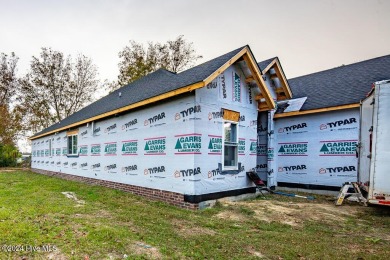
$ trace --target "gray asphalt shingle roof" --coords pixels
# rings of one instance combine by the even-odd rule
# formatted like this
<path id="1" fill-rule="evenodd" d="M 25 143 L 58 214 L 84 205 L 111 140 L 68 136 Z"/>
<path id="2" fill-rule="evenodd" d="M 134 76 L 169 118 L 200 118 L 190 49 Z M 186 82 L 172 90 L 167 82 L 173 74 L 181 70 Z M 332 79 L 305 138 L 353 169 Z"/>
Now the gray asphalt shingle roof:
<path id="1" fill-rule="evenodd" d="M 115 91 L 78 111 L 68 117 L 36 134 L 33 137 L 88 119 L 101 114 L 115 110 L 168 92 L 202 81 L 214 72 L 238 53 L 247 46 L 242 47 L 211 60 L 177 74 L 168 71 L 164 69 L 160 69 Z M 121 97 L 119 97 L 119 92 L 121 92 Z"/>
<path id="2" fill-rule="evenodd" d="M 339 67 L 311 74 L 290 79 L 288 81 L 293 94 L 293 98 L 308 97 L 300 111 L 329 107 L 358 103 L 361 100 L 365 98 L 371 87 L 373 82 L 390 79 L 390 55 L 379 57 L 348 65 L 344 65 Z"/>
<path id="3" fill-rule="evenodd" d="M 260 62 L 258 62 L 258 65 L 261 71 L 263 71 L 273 60 L 277 58 L 278 57 L 274 57 Z"/>

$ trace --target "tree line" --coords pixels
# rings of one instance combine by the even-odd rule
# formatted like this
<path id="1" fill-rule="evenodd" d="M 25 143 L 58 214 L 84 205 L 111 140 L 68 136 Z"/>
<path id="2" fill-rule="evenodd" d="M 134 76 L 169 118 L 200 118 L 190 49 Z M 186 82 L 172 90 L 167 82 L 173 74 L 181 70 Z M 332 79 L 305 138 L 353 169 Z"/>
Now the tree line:
<path id="1" fill-rule="evenodd" d="M 181 34 L 174 40 L 169 40 L 165 43 L 148 42 L 147 46 L 137 42 L 132 41 L 119 52 L 118 77 L 116 81 L 103 81 L 98 78 L 98 69 L 90 57 L 80 54 L 74 58 L 51 48 L 43 47 L 38 56 L 32 56 L 29 69 L 23 76 L 17 76 L 17 66 L 19 59 L 15 53 L 8 54 L 0 53 L 0 167 L 9 165 L 17 151 L 16 145 L 18 138 L 40 131 L 78 111 L 95 100 L 96 91 L 103 88 L 110 92 L 120 87 L 128 84 L 148 74 L 161 68 L 174 72 L 179 72 L 193 66 L 203 56 L 197 55 L 192 42 L 187 42 Z"/>

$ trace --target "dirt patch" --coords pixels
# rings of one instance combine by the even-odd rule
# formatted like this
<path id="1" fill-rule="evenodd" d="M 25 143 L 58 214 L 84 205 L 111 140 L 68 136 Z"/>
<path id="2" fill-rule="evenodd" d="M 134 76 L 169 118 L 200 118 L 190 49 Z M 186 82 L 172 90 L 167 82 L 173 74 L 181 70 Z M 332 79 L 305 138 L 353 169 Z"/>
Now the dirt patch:
<path id="1" fill-rule="evenodd" d="M 228 210 L 229 211 L 224 211 L 217 214 L 216 217 L 220 218 L 220 219 L 236 221 L 245 221 L 247 219 L 243 214 L 236 212 Z M 233 202 L 229 202 L 229 204 L 231 203 L 235 203 Z"/>
<path id="2" fill-rule="evenodd" d="M 76 208 L 77 206 L 81 206 L 85 205 L 85 201 L 83 200 L 79 200 L 74 192 L 60 192 L 66 197 L 73 200 L 77 203 Z"/>
<path id="3" fill-rule="evenodd" d="M 65 255 L 61 253 L 61 251 L 57 248 L 58 249 L 46 255 L 46 259 L 53 260 L 65 260 L 69 259 L 69 258 L 65 256 Z"/>
<path id="4" fill-rule="evenodd" d="M 192 226 L 191 222 L 180 220 L 174 220 L 173 219 L 172 224 L 178 234 L 182 236 L 187 237 L 199 235 L 210 235 L 212 236 L 216 234 L 216 232 L 208 228 L 206 228 L 198 226 Z"/>
<path id="5" fill-rule="evenodd" d="M 268 259 L 266 256 L 259 252 L 254 250 L 253 248 L 248 248 L 247 251 L 252 255 L 255 257 L 264 259 Z"/>
<path id="6" fill-rule="evenodd" d="M 131 252 L 136 254 L 139 255 L 146 255 L 147 257 L 147 259 L 162 259 L 162 255 L 157 248 L 151 246 L 141 242 L 135 242 L 135 244 L 131 245 L 131 249 L 130 247 Z"/>
<path id="7" fill-rule="evenodd" d="M 235 207 L 242 206 L 247 207 L 255 212 L 254 217 L 262 221 L 269 222 L 277 222 L 288 225 L 297 227 L 301 226 L 306 221 L 314 220 L 332 224 L 342 221 L 346 221 L 348 217 L 358 215 L 359 207 L 345 205 L 341 207 L 337 207 L 333 204 L 302 203 L 292 202 L 270 201 L 255 201 L 231 202 L 223 202 Z M 245 216 L 243 216 L 230 210 L 226 210 L 218 214 L 217 217 L 239 221 L 245 219 Z"/>

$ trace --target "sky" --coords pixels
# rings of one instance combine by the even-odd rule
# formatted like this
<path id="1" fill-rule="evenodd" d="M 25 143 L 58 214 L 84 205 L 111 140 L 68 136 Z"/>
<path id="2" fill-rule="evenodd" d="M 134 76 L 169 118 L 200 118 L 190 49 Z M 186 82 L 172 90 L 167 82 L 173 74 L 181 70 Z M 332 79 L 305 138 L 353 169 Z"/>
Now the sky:
<path id="1" fill-rule="evenodd" d="M 74 57 L 79 54 L 83 54 L 91 58 L 99 70 L 99 79 L 114 81 L 118 75 L 118 53 L 132 40 L 146 45 L 148 41 L 164 43 L 182 34 L 187 41 L 192 42 L 197 54 L 204 56 L 197 63 L 201 63 L 248 44 L 258 62 L 278 55 L 287 78 L 292 78 L 376 57 L 390 54 L 390 1 L 384 0 L 293 0 L 246 0 L 214 0 L 157 0 L 112 0 L 108 1 L 94 0 L 72 0 L 62 1 L 56 0 L 12 1 L 0 0 L 0 52 L 8 54 L 14 51 L 19 58 L 18 73 L 22 77 L 28 70 L 32 55 L 38 57 L 42 47 L 48 47 Z"/>
<path id="2" fill-rule="evenodd" d="M 20 76 L 27 72 L 32 56 L 38 56 L 43 46 L 74 56 L 81 53 L 91 58 L 98 68 L 100 80 L 116 80 L 118 75 L 118 53 L 132 40 L 145 44 L 149 41 L 162 42 L 174 39 L 180 35 L 193 44 L 198 54 L 204 57 L 198 63 L 205 62 L 248 43 L 258 62 L 278 55 L 287 78 L 291 78 L 376 57 L 390 54 L 390 1 L 384 0 L 345 0 L 341 1 L 325 0 L 298 0 L 290 1 L 276 0 L 268 1 L 257 0 L 249 1 L 231 0 L 216 1 L 206 0 L 126 1 L 112 0 L 108 1 L 92 0 L 63 1 L 49 0 L 22 1 L 14 0 L 10 1 L 0 0 L 0 52 L 9 53 L 14 51 L 19 58 L 18 71 Z"/>

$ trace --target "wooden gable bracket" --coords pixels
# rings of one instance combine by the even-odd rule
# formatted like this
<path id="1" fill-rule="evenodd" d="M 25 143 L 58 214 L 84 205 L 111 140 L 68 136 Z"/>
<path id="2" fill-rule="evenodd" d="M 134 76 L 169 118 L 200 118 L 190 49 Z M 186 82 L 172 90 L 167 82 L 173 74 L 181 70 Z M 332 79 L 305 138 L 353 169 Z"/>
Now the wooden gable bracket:
<path id="1" fill-rule="evenodd" d="M 251 72 L 252 76 L 255 80 L 261 92 L 261 98 L 258 96 L 255 97 L 255 100 L 260 101 L 264 98 L 264 102 L 259 102 L 259 109 L 262 110 L 270 110 L 275 108 L 276 107 L 271 95 L 264 81 L 256 63 L 254 61 L 252 54 L 248 51 L 243 57 L 247 65 Z"/>
<path id="2" fill-rule="evenodd" d="M 285 76 L 283 72 L 282 74 L 282 69 L 280 64 L 278 60 L 277 60 L 275 64 L 275 70 L 276 74 L 278 77 L 282 84 L 281 84 L 284 91 L 285 95 L 287 99 L 291 99 L 292 97 L 292 93 L 287 81 L 286 77 Z"/>
<path id="3" fill-rule="evenodd" d="M 246 78 L 245 81 L 246 83 L 250 83 L 256 80 L 251 76 L 250 76 Z"/>
<path id="4" fill-rule="evenodd" d="M 292 93 L 282 69 L 281 65 L 277 57 L 262 71 L 263 74 L 267 73 L 270 69 L 274 69 L 276 73 L 271 75 L 271 79 L 273 79 L 277 77 L 280 80 L 283 91 L 281 91 L 277 89 L 278 100 L 281 99 L 291 99 L 292 97 Z"/>
<path id="5" fill-rule="evenodd" d="M 262 94 L 258 94 L 260 95 L 255 96 L 255 100 L 257 101 L 261 101 L 259 100 L 264 99 L 264 96 Z"/>

